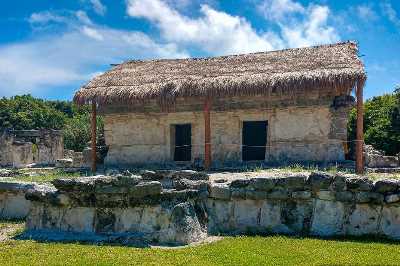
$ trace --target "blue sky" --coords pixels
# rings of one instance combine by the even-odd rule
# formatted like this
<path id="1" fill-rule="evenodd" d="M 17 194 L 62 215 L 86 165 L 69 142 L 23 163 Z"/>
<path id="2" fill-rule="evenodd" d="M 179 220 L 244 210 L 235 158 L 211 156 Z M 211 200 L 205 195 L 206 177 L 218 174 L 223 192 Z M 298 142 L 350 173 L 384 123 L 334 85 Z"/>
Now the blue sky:
<path id="1" fill-rule="evenodd" d="M 92 77 L 110 68 L 110 64 L 132 59 L 196 57 L 274 50 L 285 48 L 300 47 L 349 40 L 355 40 L 359 42 L 360 53 L 365 64 L 368 76 L 365 92 L 365 98 L 393 91 L 394 87 L 400 83 L 400 0 L 363 1 L 325 0 L 305 1 L 293 0 L 75 0 L 16 0 L 3 2 L 0 11 L 0 96 L 10 96 L 26 93 L 39 97 L 50 99 L 71 99 L 75 91 Z"/>

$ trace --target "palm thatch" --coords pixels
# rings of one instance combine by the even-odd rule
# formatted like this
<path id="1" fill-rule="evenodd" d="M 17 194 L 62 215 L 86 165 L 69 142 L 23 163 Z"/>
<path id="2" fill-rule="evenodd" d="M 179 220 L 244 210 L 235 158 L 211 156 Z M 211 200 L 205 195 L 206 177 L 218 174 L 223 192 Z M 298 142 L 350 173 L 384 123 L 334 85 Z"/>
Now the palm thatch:
<path id="1" fill-rule="evenodd" d="M 363 65 L 357 54 L 357 46 L 353 41 L 335 44 L 267 52 L 207 58 L 175 59 L 167 60 L 129 61 L 115 66 L 110 70 L 92 80 L 75 94 L 74 101 L 80 105 L 94 100 L 102 105 L 115 104 L 121 104 L 144 103 L 150 100 L 156 100 L 162 105 L 173 103 L 177 97 L 222 97 L 237 96 L 270 95 L 271 91 L 278 90 L 289 93 L 294 90 L 333 90 L 347 94 L 356 86 L 363 86 L 366 76 Z"/>

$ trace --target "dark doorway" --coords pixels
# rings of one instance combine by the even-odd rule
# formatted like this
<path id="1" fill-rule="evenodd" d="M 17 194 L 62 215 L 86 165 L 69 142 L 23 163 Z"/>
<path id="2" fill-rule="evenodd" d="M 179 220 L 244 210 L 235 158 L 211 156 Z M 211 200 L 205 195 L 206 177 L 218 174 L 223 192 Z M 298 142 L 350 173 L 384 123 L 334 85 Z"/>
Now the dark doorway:
<path id="1" fill-rule="evenodd" d="M 191 124 L 182 124 L 180 125 L 175 125 L 175 141 L 174 160 L 177 161 L 191 161 Z"/>
<path id="2" fill-rule="evenodd" d="M 243 121 L 242 141 L 243 145 L 242 150 L 242 157 L 243 161 L 258 160 L 265 160 L 265 156 L 267 139 L 267 129 L 268 121 Z"/>

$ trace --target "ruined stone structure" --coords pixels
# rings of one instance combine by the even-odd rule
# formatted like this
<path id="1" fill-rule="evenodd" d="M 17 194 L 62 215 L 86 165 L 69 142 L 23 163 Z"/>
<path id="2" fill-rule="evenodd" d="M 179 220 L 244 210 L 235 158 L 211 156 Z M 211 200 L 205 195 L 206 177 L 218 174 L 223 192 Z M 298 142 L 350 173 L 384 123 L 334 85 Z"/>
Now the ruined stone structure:
<path id="1" fill-rule="evenodd" d="M 349 175 L 339 174 L 333 175 L 321 172 L 305 173 L 289 173 L 278 176 L 259 176 L 243 179 L 205 181 L 208 176 L 192 171 L 165 171 L 144 171 L 141 176 L 120 175 L 109 177 L 96 177 L 76 179 L 60 179 L 53 182 L 55 188 L 36 188 L 28 191 L 25 197 L 33 202 L 27 221 L 26 237 L 63 240 L 62 239 L 128 243 L 163 244 L 186 244 L 202 240 L 208 235 L 233 234 L 276 233 L 302 235 L 329 236 L 344 236 L 375 235 L 400 240 L 400 180 L 384 180 L 374 181 Z"/>
<path id="2" fill-rule="evenodd" d="M 17 182 L 0 182 L 0 219 L 12 219 L 10 220 L 19 219 L 24 219 L 28 214 L 31 206 L 31 202 L 25 198 L 25 193 L 30 189 L 34 189 L 38 185 L 33 183 Z"/>
<path id="3" fill-rule="evenodd" d="M 64 149 L 63 136 L 61 131 L 53 130 L 4 130 L 0 136 L 0 167 L 22 167 L 30 164 L 49 165 L 54 165 L 57 159 L 63 158 Z"/>
<path id="4" fill-rule="evenodd" d="M 79 104 L 96 102 L 98 111 L 105 119 L 105 139 L 109 150 L 104 163 L 109 166 L 129 166 L 151 164 L 171 165 L 181 164 L 213 166 L 234 165 L 255 161 L 271 164 L 282 164 L 290 162 L 334 162 L 344 160 L 347 149 L 347 135 L 346 128 L 349 108 L 354 104 L 354 98 L 350 96 L 353 89 L 357 87 L 362 88 L 366 77 L 362 62 L 358 59 L 356 43 L 349 42 L 338 44 L 243 55 L 196 59 L 137 61 L 126 62 L 95 78 L 75 94 L 74 101 Z"/>

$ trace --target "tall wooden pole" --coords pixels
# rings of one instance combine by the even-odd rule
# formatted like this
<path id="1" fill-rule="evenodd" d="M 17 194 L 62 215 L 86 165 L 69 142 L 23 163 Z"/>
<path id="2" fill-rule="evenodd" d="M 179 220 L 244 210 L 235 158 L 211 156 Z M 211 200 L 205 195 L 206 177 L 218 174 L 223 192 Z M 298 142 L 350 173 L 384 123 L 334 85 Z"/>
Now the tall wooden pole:
<path id="1" fill-rule="evenodd" d="M 356 173 L 359 174 L 363 174 L 364 172 L 363 151 L 364 138 L 363 129 L 363 88 L 364 87 L 359 84 L 356 88 L 357 108 L 357 116 L 356 137 Z"/>
<path id="2" fill-rule="evenodd" d="M 211 164 L 211 134 L 210 119 L 210 115 L 211 101 L 208 97 L 205 102 L 204 108 L 204 112 L 205 132 L 205 169 L 209 171 Z"/>
<path id="3" fill-rule="evenodd" d="M 96 171 L 96 131 L 97 127 L 96 122 L 97 124 L 96 115 L 96 103 L 93 99 L 92 103 L 91 122 L 91 155 L 92 163 L 91 167 L 92 173 L 95 173 Z"/>

